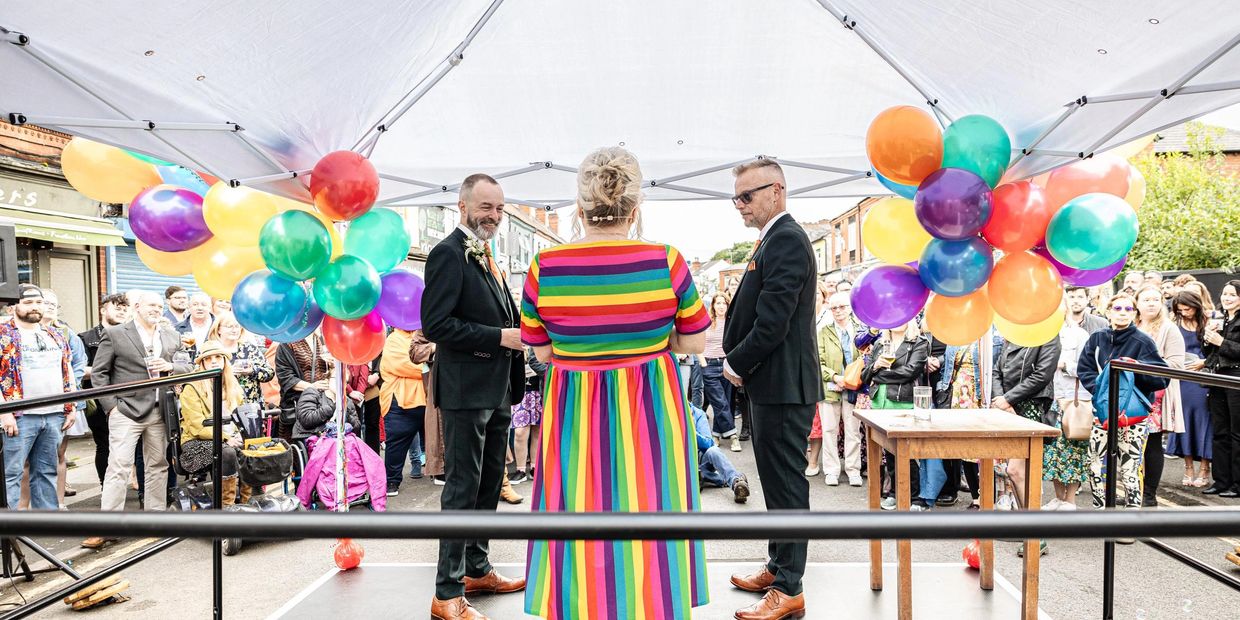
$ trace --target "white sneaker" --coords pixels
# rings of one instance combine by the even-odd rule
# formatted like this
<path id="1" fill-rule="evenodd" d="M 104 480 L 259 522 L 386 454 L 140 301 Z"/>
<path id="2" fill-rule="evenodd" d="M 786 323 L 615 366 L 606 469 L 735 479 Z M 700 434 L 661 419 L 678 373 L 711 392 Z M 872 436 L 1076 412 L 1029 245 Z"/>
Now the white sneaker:
<path id="1" fill-rule="evenodd" d="M 1011 494 L 1004 494 L 994 503 L 994 510 L 1008 511 L 1013 510 L 1015 506 L 1015 502 Z"/>
<path id="2" fill-rule="evenodd" d="M 1075 503 L 1067 502 L 1060 502 L 1060 504 L 1054 509 L 1060 511 L 1076 511 L 1078 508 Z"/>
<path id="3" fill-rule="evenodd" d="M 880 509 L 888 511 L 895 510 L 897 505 L 896 499 L 893 497 L 886 497 L 881 500 L 880 505 Z"/>
<path id="4" fill-rule="evenodd" d="M 739 438 L 739 434 L 735 434 L 730 438 L 731 440 L 730 450 L 733 452 L 741 452 L 742 448 L 741 443 Z"/>
<path id="5" fill-rule="evenodd" d="M 1056 497 L 1052 499 L 1042 506 L 1041 510 L 1048 511 L 1060 510 L 1060 506 L 1064 502 Z"/>
<path id="6" fill-rule="evenodd" d="M 804 474 L 805 476 L 810 477 L 816 476 L 820 473 L 820 469 L 818 465 L 812 464 L 805 469 Z"/>
<path id="7" fill-rule="evenodd" d="M 848 474 L 849 486 L 854 487 L 862 487 L 862 477 L 859 472 L 855 474 Z"/>
<path id="8" fill-rule="evenodd" d="M 839 486 L 839 475 L 825 474 L 825 482 L 827 486 Z"/>

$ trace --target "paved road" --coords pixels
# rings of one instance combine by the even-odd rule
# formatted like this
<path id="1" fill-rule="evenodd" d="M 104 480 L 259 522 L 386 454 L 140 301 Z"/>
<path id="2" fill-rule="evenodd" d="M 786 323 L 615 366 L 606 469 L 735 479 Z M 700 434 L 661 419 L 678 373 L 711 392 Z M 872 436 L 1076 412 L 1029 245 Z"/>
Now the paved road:
<path id="1" fill-rule="evenodd" d="M 1118 592 L 1115 617 L 1125 619 L 1240 618 L 1240 595 L 1144 545 L 1118 546 Z M 237 556 L 225 559 L 225 599 L 229 617 L 265 617 L 333 567 L 330 540 L 303 540 L 250 544 Z M 210 613 L 210 544 L 203 541 L 186 541 L 124 572 L 132 582 L 132 600 L 106 611 L 106 617 L 138 618 L 205 617 Z M 1101 616 L 1101 541 L 1053 541 L 1041 567 L 1042 610 L 1057 620 Z M 149 544 L 150 540 L 128 540 L 99 552 L 78 549 L 76 539 L 41 541 L 61 557 L 70 557 L 79 571 L 89 572 Z M 434 562 L 437 548 L 436 541 L 364 540 L 367 562 Z M 72 510 L 98 509 L 98 490 L 90 457 L 94 448 L 88 439 L 73 443 L 70 456 L 82 464 L 70 470 L 70 483 L 83 491 L 73 499 Z M 741 470 L 748 472 L 756 492 L 747 505 L 736 505 L 727 490 L 709 489 L 703 493 L 704 510 L 762 513 L 763 503 L 748 442 L 743 453 L 731 455 Z M 1161 495 L 1166 505 L 1240 508 L 1240 503 L 1208 498 L 1179 488 L 1182 466 L 1178 460 L 1168 460 Z M 860 510 L 865 504 L 865 488 L 826 487 L 821 476 L 812 479 L 812 506 L 819 510 Z M 1240 541 L 1214 538 L 1186 538 L 1172 543 L 1199 558 L 1240 578 L 1240 569 L 1222 557 Z M 406 481 L 388 509 L 421 512 L 438 509 L 438 490 L 428 479 Z M 765 557 L 765 541 L 708 541 L 706 550 L 711 561 L 750 562 Z M 811 562 L 866 562 L 869 556 L 865 542 L 811 542 Z M 965 540 L 915 542 L 913 556 L 916 562 L 958 562 Z M 41 576 L 35 583 L 0 584 L 0 603 L 20 602 L 18 591 L 27 598 L 35 598 L 61 584 L 61 577 Z M 1015 555 L 1016 543 L 996 543 L 998 573 L 1019 585 L 1020 561 Z M 524 542 L 496 541 L 492 546 L 495 562 L 523 563 Z M 71 612 L 59 605 L 42 613 L 40 617 L 71 617 Z M 422 617 L 426 601 L 411 601 L 412 617 Z M 501 512 L 523 512 L 529 507 L 502 505 Z M 811 617 L 831 617 L 828 610 L 811 610 Z M 886 559 L 894 562 L 894 545 L 886 544 Z M 1078 504 L 1088 506 L 1088 496 L 1081 495 Z M 516 487 L 528 494 L 529 483 Z M 806 587 L 830 588 L 830 583 Z"/>

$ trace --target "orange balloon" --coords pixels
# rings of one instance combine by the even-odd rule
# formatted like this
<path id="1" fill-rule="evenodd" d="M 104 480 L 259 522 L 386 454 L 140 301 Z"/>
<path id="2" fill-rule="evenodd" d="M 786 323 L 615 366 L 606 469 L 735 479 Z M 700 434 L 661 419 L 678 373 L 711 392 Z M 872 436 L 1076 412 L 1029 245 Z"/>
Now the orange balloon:
<path id="1" fill-rule="evenodd" d="M 990 303 L 997 314 L 1011 322 L 1022 325 L 1031 325 L 1044 320 L 1058 309 L 1063 295 L 1062 278 L 1054 266 L 1046 260 L 1029 252 L 1005 254 L 994 266 L 987 286 Z"/>
<path id="2" fill-rule="evenodd" d="M 1134 166 L 1130 166 L 1129 177 L 1129 189 L 1124 198 L 1135 210 L 1139 209 L 1143 202 L 1146 192 L 1146 182 L 1142 173 Z"/>
<path id="3" fill-rule="evenodd" d="M 933 294 L 926 306 L 926 318 L 930 333 L 937 339 L 949 345 L 962 346 L 976 341 L 984 335 L 992 323 L 993 313 L 985 286 L 967 295 L 960 297 L 950 297 Z"/>
<path id="4" fill-rule="evenodd" d="M 1046 204 L 1056 211 L 1072 199 L 1085 194 L 1098 192 L 1111 194 L 1121 197 L 1127 196 L 1129 188 L 1129 170 L 1131 166 L 1125 161 L 1110 155 L 1099 155 L 1053 170 L 1049 175 L 1045 189 Z"/>
<path id="5" fill-rule="evenodd" d="M 943 155 L 943 144 L 942 133 L 938 124 L 930 114 L 919 108 L 911 106 L 895 106 L 880 113 L 871 124 L 866 135 L 866 149 L 871 165 L 886 178 L 898 184 L 917 186 L 928 175 L 941 167 Z"/>

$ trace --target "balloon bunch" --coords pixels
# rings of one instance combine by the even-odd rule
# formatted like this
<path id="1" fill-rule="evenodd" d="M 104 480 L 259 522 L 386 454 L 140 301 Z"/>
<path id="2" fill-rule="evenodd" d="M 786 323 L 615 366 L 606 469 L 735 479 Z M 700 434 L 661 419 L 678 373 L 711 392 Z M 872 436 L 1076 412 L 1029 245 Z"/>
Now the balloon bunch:
<path id="1" fill-rule="evenodd" d="M 130 202 L 129 213 L 139 258 L 156 273 L 175 276 L 192 275 L 203 291 L 214 297 L 231 299 L 235 316 L 244 328 L 283 343 L 303 339 L 321 325 L 328 348 L 339 360 L 353 364 L 370 362 L 383 349 L 385 324 L 409 330 L 420 329 L 421 277 L 396 268 L 407 256 L 410 238 L 400 215 L 388 209 L 372 209 L 380 188 L 378 174 L 366 158 L 349 150 L 329 153 L 314 166 L 310 186 L 314 207 L 244 186 L 234 188 L 209 175 L 76 137 L 66 147 L 61 161 L 67 179 L 79 192 L 102 202 Z"/>
<path id="2" fill-rule="evenodd" d="M 955 121 L 943 131 L 928 113 L 913 106 L 898 106 L 880 113 L 867 131 L 867 152 L 876 178 L 896 195 L 873 204 L 862 224 L 862 242 L 870 253 L 885 263 L 866 271 L 851 290 L 852 307 L 860 320 L 873 327 L 892 328 L 912 320 L 924 308 L 931 333 L 949 345 L 964 345 L 979 339 L 993 323 L 1006 339 L 1024 346 L 1038 346 L 1056 337 L 1061 326 L 1063 285 L 1094 286 L 1117 276 L 1137 238 L 1136 213 L 1144 196 L 1144 180 L 1136 169 L 1115 156 L 1096 156 L 1053 171 L 1034 180 L 1002 182 L 1010 161 L 1011 143 L 1005 128 L 989 117 L 971 114 Z"/>

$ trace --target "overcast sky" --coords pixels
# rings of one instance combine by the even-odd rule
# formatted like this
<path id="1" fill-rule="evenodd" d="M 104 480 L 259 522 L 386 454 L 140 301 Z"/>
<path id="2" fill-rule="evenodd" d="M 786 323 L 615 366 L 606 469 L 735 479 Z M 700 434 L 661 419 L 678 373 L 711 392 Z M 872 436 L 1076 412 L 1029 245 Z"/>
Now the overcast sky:
<path id="1" fill-rule="evenodd" d="M 690 260 L 697 258 L 708 260 L 717 250 L 728 247 L 736 242 L 756 239 L 758 231 L 744 228 L 739 216 L 728 201 L 724 200 L 649 202 L 643 205 L 643 225 L 645 239 L 673 244 Z M 805 222 L 834 217 L 856 204 L 857 199 L 794 199 L 790 200 L 789 211 L 800 221 Z M 1240 130 L 1240 104 L 1201 117 L 1202 122 Z M 573 208 L 561 209 L 561 235 L 567 239 L 571 236 L 571 220 Z"/>

